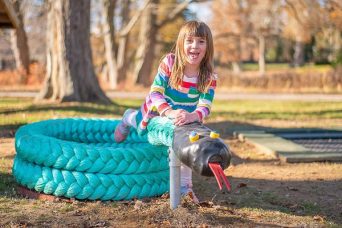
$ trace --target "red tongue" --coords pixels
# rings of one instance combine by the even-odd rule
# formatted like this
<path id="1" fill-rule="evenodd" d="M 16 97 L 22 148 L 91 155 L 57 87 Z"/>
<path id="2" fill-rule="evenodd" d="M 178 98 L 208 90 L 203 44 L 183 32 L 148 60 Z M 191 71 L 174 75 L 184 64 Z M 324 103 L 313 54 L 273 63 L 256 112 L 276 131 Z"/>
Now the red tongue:
<path id="1" fill-rule="evenodd" d="M 221 167 L 218 163 L 208 163 L 210 168 L 214 174 L 214 175 L 219 186 L 220 190 L 222 190 L 222 181 L 223 181 L 228 191 L 231 191 L 231 187 L 229 182 L 223 171 Z M 222 180 L 220 179 L 221 177 L 222 179 Z"/>

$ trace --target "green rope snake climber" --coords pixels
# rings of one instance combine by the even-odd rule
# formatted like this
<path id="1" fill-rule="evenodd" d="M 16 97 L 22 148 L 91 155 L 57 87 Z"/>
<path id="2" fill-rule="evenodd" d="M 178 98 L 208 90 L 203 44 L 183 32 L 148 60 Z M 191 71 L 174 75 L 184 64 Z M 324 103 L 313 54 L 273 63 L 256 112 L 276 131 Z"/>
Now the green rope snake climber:
<path id="1" fill-rule="evenodd" d="M 228 189 L 230 189 L 222 170 L 228 166 L 231 156 L 228 148 L 220 138 L 211 136 L 211 130 L 197 122 L 175 128 L 171 120 L 164 117 L 156 117 L 151 119 L 148 125 L 146 134 L 140 134 L 132 128 L 127 138 L 122 144 L 114 141 L 113 133 L 119 121 L 106 119 L 90 119 L 72 118 L 47 120 L 26 125 L 19 128 L 15 136 L 16 155 L 13 166 L 13 175 L 18 183 L 30 189 L 48 194 L 70 198 L 98 200 L 124 200 L 156 196 L 161 195 L 169 190 L 169 179 L 168 148 L 171 148 L 182 162 L 200 175 L 210 176 L 214 174 L 221 189 L 221 178 L 225 181 Z M 194 129 L 200 134 L 196 140 L 189 140 L 189 136 Z"/>
<path id="2" fill-rule="evenodd" d="M 42 121 L 20 127 L 15 136 L 16 155 L 13 167 L 13 174 L 19 184 L 43 193 L 79 199 L 122 200 L 155 196 L 161 195 L 169 190 L 168 146 L 172 142 L 173 130 L 173 124 L 169 121 L 162 118 L 154 118 L 151 122 L 149 134 L 140 135 L 133 129 L 124 143 L 114 143 L 113 132 L 119 120 L 97 119 L 78 119 L 68 118 Z M 164 128 L 155 128 L 161 124 L 165 124 Z"/>

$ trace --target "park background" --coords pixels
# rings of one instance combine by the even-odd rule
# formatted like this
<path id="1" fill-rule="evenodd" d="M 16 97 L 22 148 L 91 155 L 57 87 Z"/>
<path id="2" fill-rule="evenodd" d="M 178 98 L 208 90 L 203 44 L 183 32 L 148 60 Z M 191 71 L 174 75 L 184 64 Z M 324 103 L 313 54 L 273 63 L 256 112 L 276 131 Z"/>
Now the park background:
<path id="1" fill-rule="evenodd" d="M 220 78 L 218 88 L 227 91 L 307 92 L 321 93 L 341 93 L 341 31 L 342 27 L 341 4 L 337 1 L 205 1 L 173 1 L 169 0 L 151 1 L 92 1 L 91 5 L 70 4 L 70 10 L 89 12 L 87 16 L 62 15 L 62 7 L 58 2 L 51 4 L 46 1 L 24 1 L 14 1 L 19 23 L 19 29 L 2 29 L 0 39 L 0 88 L 11 88 L 15 85 L 42 91 L 41 98 L 47 98 L 61 101 L 71 94 L 80 94 L 79 101 L 88 100 L 75 81 L 83 81 L 83 88 L 96 87 L 89 78 L 96 77 L 103 90 L 135 90 L 149 87 L 161 58 L 172 49 L 180 27 L 186 20 L 199 19 L 207 23 L 212 29 L 215 47 L 215 66 Z M 69 33 L 62 27 L 70 22 L 75 31 Z M 64 70 L 56 67 L 67 62 L 68 68 Z M 83 72 L 76 64 L 88 64 L 82 67 L 88 71 Z M 68 91 L 62 87 L 68 88 L 67 83 L 75 85 Z M 43 94 L 49 86 L 51 95 Z M 49 76 L 52 80 L 42 86 Z M 55 81 L 54 77 L 64 79 Z M 69 75 L 73 72 L 79 76 Z M 62 39 L 65 32 L 66 38 Z M 62 55 L 64 59 L 57 56 Z"/>
<path id="2" fill-rule="evenodd" d="M 342 79 L 341 60 L 342 5 L 338 0 L 212 0 L 183 0 L 114 0 L 88 1 L 0 0 L 1 23 L 7 11 L 3 11 L 5 1 L 11 7 L 16 17 L 3 25 L 0 31 L 0 170 L 0 226 L 64 226 L 107 227 L 114 226 L 187 227 L 206 226 L 221 227 L 277 227 L 292 226 L 337 227 L 341 225 L 342 166 L 339 162 L 281 163 L 278 158 L 265 153 L 248 142 L 242 142 L 234 137 L 234 131 L 249 130 L 294 128 L 299 129 L 340 129 L 342 125 Z M 216 71 L 219 75 L 217 98 L 214 102 L 211 118 L 205 124 L 219 132 L 232 151 L 233 157 L 231 165 L 225 172 L 233 186 L 233 193 L 219 192 L 214 179 L 194 176 L 194 190 L 203 202 L 199 206 L 183 199 L 181 208 L 171 212 L 167 197 L 119 202 L 92 202 L 56 198 L 52 201 L 26 199 L 19 194 L 12 172 L 12 165 L 15 154 L 14 141 L 15 133 L 20 126 L 45 119 L 71 117 L 120 118 L 126 108 L 138 108 L 147 92 L 160 60 L 172 47 L 180 27 L 186 20 L 201 19 L 210 26 L 214 35 Z M 139 94 L 133 97 L 129 94 Z"/>

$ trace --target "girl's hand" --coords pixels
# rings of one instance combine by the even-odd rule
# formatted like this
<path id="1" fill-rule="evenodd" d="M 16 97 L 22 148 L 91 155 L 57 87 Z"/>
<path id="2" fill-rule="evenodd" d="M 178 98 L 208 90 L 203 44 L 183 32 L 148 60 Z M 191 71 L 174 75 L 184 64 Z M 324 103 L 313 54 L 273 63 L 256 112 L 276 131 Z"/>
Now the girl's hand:
<path id="1" fill-rule="evenodd" d="M 173 121 L 176 126 L 180 126 L 197 121 L 199 121 L 199 118 L 197 113 L 195 112 L 190 113 L 186 111 L 179 113 Z"/>
<path id="2" fill-rule="evenodd" d="M 170 119 L 176 119 L 177 117 L 178 116 L 187 111 L 183 110 L 183 109 L 172 110 L 174 109 L 168 109 L 170 110 L 166 110 L 164 113 L 164 115 Z"/>

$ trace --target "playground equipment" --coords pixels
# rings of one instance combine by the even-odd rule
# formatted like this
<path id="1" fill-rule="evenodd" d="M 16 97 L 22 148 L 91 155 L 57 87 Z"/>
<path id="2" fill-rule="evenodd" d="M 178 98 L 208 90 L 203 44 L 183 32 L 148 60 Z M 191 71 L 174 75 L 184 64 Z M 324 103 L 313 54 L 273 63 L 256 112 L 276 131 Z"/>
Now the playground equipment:
<path id="1" fill-rule="evenodd" d="M 203 176 L 215 176 L 220 189 L 222 189 L 222 181 L 230 192 L 231 188 L 229 183 L 221 168 L 228 168 L 231 157 L 230 151 L 223 141 L 219 138 L 219 134 L 211 130 L 198 122 L 189 124 L 174 128 L 174 131 L 172 147 L 170 147 L 170 207 L 173 209 L 179 205 L 180 197 L 180 192 L 179 188 L 180 184 L 180 166 L 181 162 L 191 168 L 195 172 Z"/>
<path id="2" fill-rule="evenodd" d="M 179 181 L 174 178 L 172 168 L 169 175 L 168 156 L 168 151 L 170 147 L 174 153 L 170 153 L 170 165 L 176 167 L 179 163 L 174 163 L 173 155 L 201 175 L 215 175 L 220 185 L 222 177 L 228 189 L 230 188 L 222 171 L 229 165 L 230 153 L 227 146 L 209 129 L 198 123 L 181 127 L 175 127 L 169 119 L 158 117 L 151 120 L 148 126 L 147 134 L 139 135 L 135 130 L 131 130 L 129 135 L 125 142 L 117 144 L 113 139 L 113 132 L 119 120 L 97 119 L 77 119 L 73 118 L 49 120 L 29 124 L 19 128 L 15 136 L 16 155 L 13 167 L 13 174 L 19 184 L 38 192 L 71 198 L 97 200 L 123 200 L 156 196 L 161 195 L 169 190 L 169 177 L 171 177 L 170 201 L 174 199 L 173 194 L 174 190 L 173 181 Z M 197 140 L 190 140 L 190 131 L 196 131 L 198 135 Z M 171 202 L 173 209 L 178 205 Z"/>

